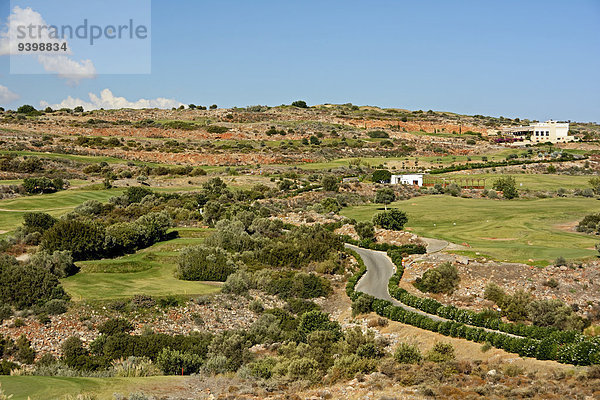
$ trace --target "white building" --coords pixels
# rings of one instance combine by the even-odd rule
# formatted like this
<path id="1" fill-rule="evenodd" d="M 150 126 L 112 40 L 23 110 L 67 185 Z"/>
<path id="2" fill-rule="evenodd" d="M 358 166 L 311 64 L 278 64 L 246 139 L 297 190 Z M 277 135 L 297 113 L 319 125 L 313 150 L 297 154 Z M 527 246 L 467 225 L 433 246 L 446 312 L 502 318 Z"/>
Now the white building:
<path id="1" fill-rule="evenodd" d="M 561 123 L 551 120 L 543 123 L 536 123 L 529 126 L 513 127 L 508 127 L 503 129 L 503 134 L 530 141 L 532 143 L 542 143 L 546 142 L 557 143 L 561 143 L 574 141 L 576 137 L 568 135 L 569 129 L 569 123 Z"/>
<path id="2" fill-rule="evenodd" d="M 423 186 L 423 174 L 407 174 L 403 175 L 391 175 L 390 184 L 403 184 L 408 185 L 419 186 L 419 187 Z"/>

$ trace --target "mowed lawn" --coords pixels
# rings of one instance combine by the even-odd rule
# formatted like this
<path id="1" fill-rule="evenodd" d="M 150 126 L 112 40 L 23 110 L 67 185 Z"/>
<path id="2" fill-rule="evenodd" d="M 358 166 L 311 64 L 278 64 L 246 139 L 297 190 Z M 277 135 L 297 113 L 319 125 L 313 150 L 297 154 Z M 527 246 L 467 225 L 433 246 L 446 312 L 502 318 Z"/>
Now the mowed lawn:
<path id="1" fill-rule="evenodd" d="M 531 259 L 541 263 L 553 260 L 560 256 L 570 259 L 592 257 L 598 254 L 594 249 L 594 245 L 600 241 L 597 237 L 572 232 L 564 224 L 575 223 L 588 214 L 600 211 L 600 200 L 584 198 L 553 198 L 529 200 L 499 200 L 458 198 L 445 195 L 429 195 L 392 203 L 392 207 L 405 211 L 409 219 L 406 228 L 421 236 L 443 239 L 458 244 L 466 243 L 472 248 L 468 249 L 500 260 L 526 262 Z M 367 220 L 383 208 L 379 205 L 371 204 L 362 206 L 350 207 L 342 210 L 341 214 L 359 220 Z"/>
<path id="2" fill-rule="evenodd" d="M 104 300 L 127 297 L 139 294 L 155 296 L 178 295 L 199 295 L 213 293 L 220 290 L 219 284 L 188 281 L 180 280 L 175 277 L 178 251 L 186 246 L 200 244 L 210 230 L 177 228 L 182 237 L 158 243 L 152 246 L 132 254 L 113 259 L 109 259 L 86 261 L 76 263 L 81 269 L 77 274 L 61 280 L 63 286 L 75 301 L 84 300 Z"/>
<path id="3" fill-rule="evenodd" d="M 0 231 L 9 231 L 13 230 L 22 223 L 23 212 L 35 211 L 46 212 L 55 216 L 59 216 L 72 210 L 77 206 L 88 200 L 97 200 L 105 203 L 110 197 L 120 195 L 123 191 L 123 189 L 116 188 L 108 190 L 70 189 L 53 193 L 19 197 L 14 199 L 0 200 Z"/>
<path id="4" fill-rule="evenodd" d="M 58 377 L 42 376 L 0 376 L 0 384 L 5 393 L 14 395 L 10 400 L 63 400 L 68 394 L 74 397 L 81 393 L 93 394 L 95 399 L 102 400 L 114 400 L 114 392 L 127 396 L 131 393 L 139 392 L 168 394 L 169 388 L 180 389 L 184 384 L 185 377 L 171 376 L 166 376 L 135 378 L 117 378 Z"/>
<path id="5" fill-rule="evenodd" d="M 435 175 L 427 175 L 427 179 L 441 179 L 445 178 L 451 180 L 464 180 L 478 179 L 485 180 L 485 188 L 492 189 L 494 183 L 498 178 L 503 177 L 510 176 L 514 178 L 519 190 L 533 190 L 531 191 L 544 190 L 555 191 L 560 188 L 571 190 L 576 189 L 581 189 L 592 188 L 589 184 L 590 176 L 573 176 L 553 174 L 496 174 L 492 173 L 482 174 L 468 174 L 464 173 L 450 173 Z"/>

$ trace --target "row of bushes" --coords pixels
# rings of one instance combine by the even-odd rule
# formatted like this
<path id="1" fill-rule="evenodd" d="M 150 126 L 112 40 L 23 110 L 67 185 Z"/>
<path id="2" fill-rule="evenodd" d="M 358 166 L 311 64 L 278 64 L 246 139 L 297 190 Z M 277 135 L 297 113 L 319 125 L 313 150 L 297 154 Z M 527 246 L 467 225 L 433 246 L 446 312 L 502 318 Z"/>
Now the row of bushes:
<path id="1" fill-rule="evenodd" d="M 550 337 L 540 340 L 524 337 L 509 336 L 503 333 L 488 331 L 480 327 L 474 327 L 453 321 L 441 322 L 394 305 L 390 301 L 375 299 L 372 304 L 373 309 L 377 314 L 393 320 L 453 337 L 463 338 L 468 340 L 482 343 L 486 342 L 495 347 L 517 354 L 542 360 L 554 360 L 564 363 L 580 365 L 600 364 L 600 340 L 586 340 L 582 339 L 568 344 L 560 345 Z"/>
<path id="2" fill-rule="evenodd" d="M 404 270 L 400 261 L 396 258 L 394 261 L 397 267 L 396 273 L 390 279 L 388 286 L 389 293 L 392 297 L 409 306 L 416 308 L 429 314 L 437 315 L 443 318 L 457 322 L 479 327 L 500 331 L 510 334 L 535 339 L 541 339 L 550 337 L 558 343 L 570 343 L 580 339 L 581 334 L 576 331 L 563 331 L 552 328 L 521 324 L 509 323 L 504 323 L 496 313 L 491 313 L 488 311 L 477 312 L 465 309 L 461 309 L 451 305 L 445 305 L 431 298 L 424 298 L 416 296 L 403 289 L 398 286 L 403 274 Z"/>
<path id="3" fill-rule="evenodd" d="M 554 360 L 564 363 L 580 365 L 600 364 L 600 339 L 587 340 L 580 335 L 570 342 L 562 344 L 553 336 L 544 337 L 540 340 L 529 337 L 517 337 L 498 332 L 493 332 L 480 327 L 469 326 L 461 322 L 451 321 L 436 321 L 427 316 L 393 305 L 390 301 L 373 298 L 364 294 L 355 292 L 354 286 L 364 271 L 360 270 L 355 274 L 356 280 L 353 285 L 349 282 L 347 289 L 347 293 L 354 303 L 360 301 L 369 305 L 371 310 L 375 311 L 378 315 L 403 323 L 449 336 L 463 338 L 477 342 L 487 342 L 493 346 L 523 356 L 532 357 L 542 360 Z M 396 288 L 403 271 L 400 263 L 397 273 L 390 280 L 390 285 Z"/>
<path id="4" fill-rule="evenodd" d="M 472 163 L 453 165 L 441 168 L 434 169 L 429 172 L 431 174 L 439 174 L 464 170 L 498 167 L 517 165 L 541 163 L 545 163 L 549 160 L 527 160 L 509 159 L 511 160 L 499 161 L 492 161 L 477 163 Z M 570 154 L 563 154 L 558 158 L 551 160 L 554 162 L 562 162 L 573 161 L 574 157 Z"/>
<path id="5" fill-rule="evenodd" d="M 414 244 L 395 245 L 387 243 L 382 243 L 374 242 L 370 240 L 357 240 L 353 239 L 349 236 L 343 234 L 342 238 L 344 242 L 360 247 L 380 251 L 384 251 L 388 252 L 388 255 L 394 254 L 396 256 L 402 257 L 402 254 L 426 254 L 426 248 L 424 245 Z M 401 263 L 401 257 L 400 260 Z"/>

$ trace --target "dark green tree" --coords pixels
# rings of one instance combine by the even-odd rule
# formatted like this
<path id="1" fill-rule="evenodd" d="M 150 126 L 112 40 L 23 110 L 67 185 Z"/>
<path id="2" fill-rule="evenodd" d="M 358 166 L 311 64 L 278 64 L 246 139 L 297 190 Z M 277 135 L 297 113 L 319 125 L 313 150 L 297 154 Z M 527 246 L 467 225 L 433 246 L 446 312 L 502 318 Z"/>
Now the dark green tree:
<path id="1" fill-rule="evenodd" d="M 390 171 L 386 170 L 377 170 L 373 172 L 372 176 L 372 180 L 373 182 L 384 183 L 389 183 L 392 175 Z"/>
<path id="2" fill-rule="evenodd" d="M 510 176 L 505 176 L 507 177 L 502 177 L 496 180 L 493 185 L 493 189 L 498 191 L 502 191 L 504 198 L 509 199 L 513 199 L 519 196 L 517 188 L 515 179 Z"/>
<path id="3" fill-rule="evenodd" d="M 306 102 L 302 100 L 298 100 L 291 103 L 291 105 L 295 107 L 302 108 L 308 108 L 308 106 Z"/>
<path id="4" fill-rule="evenodd" d="M 58 250 L 70 250 L 75 261 L 101 257 L 104 251 L 105 231 L 104 227 L 94 222 L 78 220 L 60 220 L 43 234 L 41 244 L 41 248 L 51 253 Z"/>
<path id="5" fill-rule="evenodd" d="M 33 106 L 29 105 L 26 104 L 21 106 L 17 109 L 17 113 L 24 114 L 29 114 L 34 113 L 37 111 Z"/>
<path id="6" fill-rule="evenodd" d="M 386 211 L 378 213 L 374 215 L 372 220 L 374 225 L 384 229 L 394 230 L 401 231 L 408 220 L 405 212 L 395 209 L 391 209 Z"/>
<path id="7" fill-rule="evenodd" d="M 326 175 L 322 178 L 321 182 L 324 191 L 330 191 L 337 192 L 339 188 L 339 182 L 338 178 L 333 175 Z"/>

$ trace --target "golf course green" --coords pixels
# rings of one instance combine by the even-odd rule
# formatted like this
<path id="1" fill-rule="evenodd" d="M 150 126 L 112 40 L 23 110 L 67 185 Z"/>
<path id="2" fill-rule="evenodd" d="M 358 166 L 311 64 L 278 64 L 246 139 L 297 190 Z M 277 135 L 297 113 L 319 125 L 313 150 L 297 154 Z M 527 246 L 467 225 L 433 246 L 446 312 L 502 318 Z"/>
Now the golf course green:
<path id="1" fill-rule="evenodd" d="M 598 255 L 594 247 L 600 240 L 596 237 L 574 232 L 573 227 L 584 215 L 600 211 L 600 201 L 590 198 L 559 198 L 500 200 L 463 198 L 444 195 L 430 195 L 394 202 L 390 206 L 406 212 L 408 216 L 407 229 L 421 236 L 442 239 L 458 244 L 465 244 L 465 250 L 470 253 L 479 253 L 496 259 L 523 262 L 531 261 L 544 263 L 555 260 L 559 255 L 568 259 L 581 259 Z M 371 204 L 361 206 L 349 207 L 342 210 L 341 214 L 359 221 L 368 220 L 382 209 L 381 205 Z"/>

